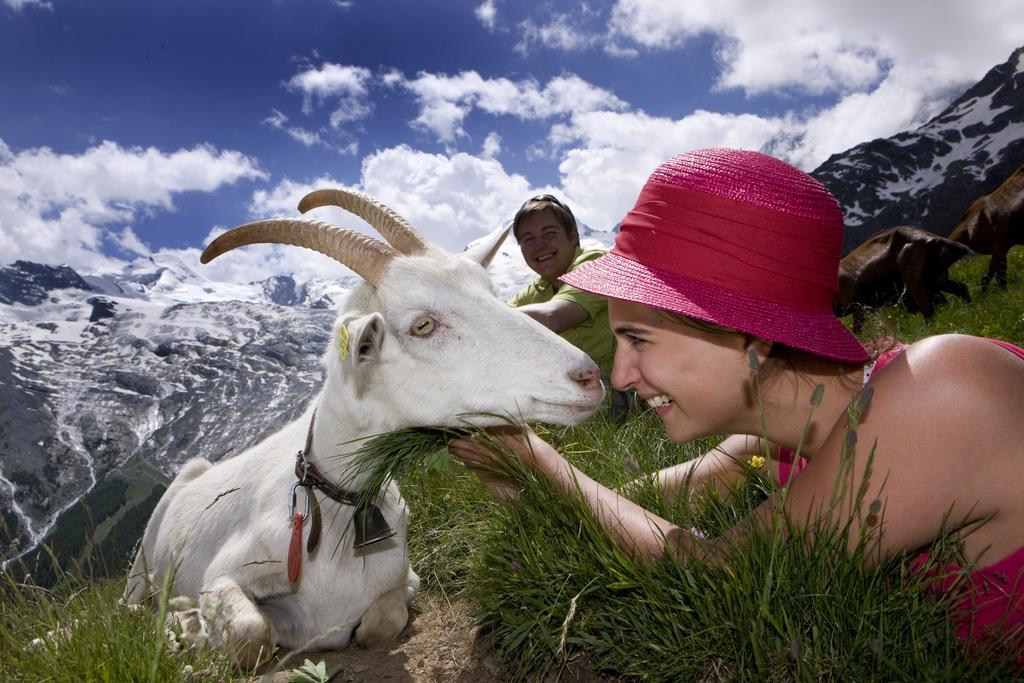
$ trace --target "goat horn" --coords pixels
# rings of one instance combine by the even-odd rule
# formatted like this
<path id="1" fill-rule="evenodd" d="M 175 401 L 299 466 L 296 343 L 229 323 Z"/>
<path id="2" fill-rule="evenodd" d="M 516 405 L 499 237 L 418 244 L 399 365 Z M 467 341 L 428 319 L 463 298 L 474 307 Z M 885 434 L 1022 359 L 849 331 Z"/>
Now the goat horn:
<path id="1" fill-rule="evenodd" d="M 379 283 L 388 265 L 399 253 L 384 243 L 363 234 L 317 221 L 293 219 L 277 219 L 258 221 L 236 227 L 221 235 L 208 245 L 199 259 L 204 264 L 224 253 L 241 246 L 260 243 L 286 244 L 308 248 L 330 257 L 348 267 L 374 286 Z"/>
<path id="2" fill-rule="evenodd" d="M 324 189 L 311 192 L 302 198 L 298 206 L 299 212 L 304 213 L 314 208 L 325 206 L 338 206 L 363 219 L 380 232 L 390 244 L 403 254 L 410 255 L 425 251 L 427 244 L 423 237 L 416 231 L 408 221 L 377 200 L 367 195 L 350 190 L 338 189 Z"/>

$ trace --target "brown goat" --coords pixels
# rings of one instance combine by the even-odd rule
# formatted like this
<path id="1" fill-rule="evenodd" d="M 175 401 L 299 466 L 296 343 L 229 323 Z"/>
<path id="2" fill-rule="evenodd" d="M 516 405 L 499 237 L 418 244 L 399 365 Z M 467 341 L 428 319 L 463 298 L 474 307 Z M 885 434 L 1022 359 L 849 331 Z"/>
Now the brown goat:
<path id="1" fill-rule="evenodd" d="M 1024 164 L 993 191 L 976 199 L 967 210 L 960 222 L 952 231 L 949 238 L 966 245 L 977 252 L 991 254 L 991 263 L 981 282 L 984 289 L 994 276 L 999 286 L 1005 289 L 1007 282 L 1007 252 L 1015 244 L 1024 244 Z"/>
<path id="2" fill-rule="evenodd" d="M 936 304 L 945 301 L 943 290 L 969 301 L 969 294 L 965 285 L 948 279 L 948 268 L 962 256 L 972 253 L 966 246 L 912 226 L 896 226 L 875 234 L 840 260 L 839 273 L 839 289 L 835 299 L 835 310 L 838 315 L 854 314 L 854 330 L 859 331 L 863 323 L 864 307 L 874 307 L 893 304 L 902 300 L 909 310 L 918 310 L 928 317 L 932 315 Z"/>

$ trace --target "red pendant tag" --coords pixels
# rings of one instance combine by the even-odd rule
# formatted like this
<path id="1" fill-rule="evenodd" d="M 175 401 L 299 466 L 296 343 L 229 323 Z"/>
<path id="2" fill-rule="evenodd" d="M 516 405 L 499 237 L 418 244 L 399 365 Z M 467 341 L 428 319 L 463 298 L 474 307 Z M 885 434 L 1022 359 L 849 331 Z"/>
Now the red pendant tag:
<path id="1" fill-rule="evenodd" d="M 289 548 L 287 566 L 288 579 L 290 583 L 294 583 L 298 580 L 301 571 L 302 553 L 302 529 L 304 517 L 300 512 L 294 512 L 294 519 Z"/>

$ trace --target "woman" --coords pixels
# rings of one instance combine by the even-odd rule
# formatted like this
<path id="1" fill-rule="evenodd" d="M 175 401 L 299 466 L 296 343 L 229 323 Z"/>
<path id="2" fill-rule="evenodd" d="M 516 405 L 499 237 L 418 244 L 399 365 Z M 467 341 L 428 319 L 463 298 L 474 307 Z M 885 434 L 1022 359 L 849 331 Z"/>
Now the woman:
<path id="1" fill-rule="evenodd" d="M 658 559 L 666 550 L 682 558 L 704 557 L 715 563 L 756 524 L 772 524 L 779 509 L 811 535 L 820 519 L 870 530 L 868 563 L 927 547 L 947 531 L 960 530 L 966 557 L 974 563 L 975 592 L 963 598 L 967 618 L 959 625 L 962 637 L 980 636 L 988 626 L 1024 623 L 1024 409 L 1024 350 L 958 334 L 938 336 L 896 349 L 871 364 L 868 353 L 831 312 L 844 229 L 839 204 L 819 182 L 788 164 L 755 152 L 709 148 L 677 156 L 655 170 L 624 221 L 612 252 L 563 276 L 564 283 L 608 297 L 610 323 L 618 343 L 611 379 L 617 389 L 631 388 L 655 410 L 671 439 L 680 443 L 715 434 L 735 434 L 709 455 L 658 474 L 659 485 L 669 493 L 713 487 L 724 493 L 743 474 L 745 461 L 768 453 L 787 487 L 763 503 L 750 518 L 716 539 L 704 541 L 591 480 L 530 430 L 506 429 L 501 436 L 525 462 L 569 493 L 580 490 L 600 523 L 622 549 L 641 559 Z M 470 467 L 488 463 L 490 450 L 478 442 L 462 441 L 454 449 Z M 850 412 L 859 412 L 852 468 L 844 459 L 852 443 Z M 805 467 L 794 477 L 787 462 L 798 449 Z M 834 484 L 845 478 L 844 504 L 835 505 Z M 863 541 L 852 533 L 851 547 Z"/>

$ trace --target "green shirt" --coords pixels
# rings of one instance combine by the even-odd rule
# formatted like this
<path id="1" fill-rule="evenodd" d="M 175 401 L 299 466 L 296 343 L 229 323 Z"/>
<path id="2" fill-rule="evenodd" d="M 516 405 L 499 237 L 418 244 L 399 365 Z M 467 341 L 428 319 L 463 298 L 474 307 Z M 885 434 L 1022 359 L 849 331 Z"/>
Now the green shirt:
<path id="1" fill-rule="evenodd" d="M 606 298 L 583 291 L 563 283 L 559 283 L 558 291 L 545 279 L 537 278 L 508 302 L 510 306 L 517 307 L 530 304 L 545 303 L 555 299 L 572 301 L 585 309 L 589 315 L 588 319 L 582 323 L 559 333 L 563 338 L 589 355 L 598 365 L 603 376 L 608 377 L 611 371 L 616 345 L 609 323 Z M 597 259 L 606 252 L 599 249 L 582 250 L 578 247 L 568 270 L 572 271 L 584 263 Z"/>

